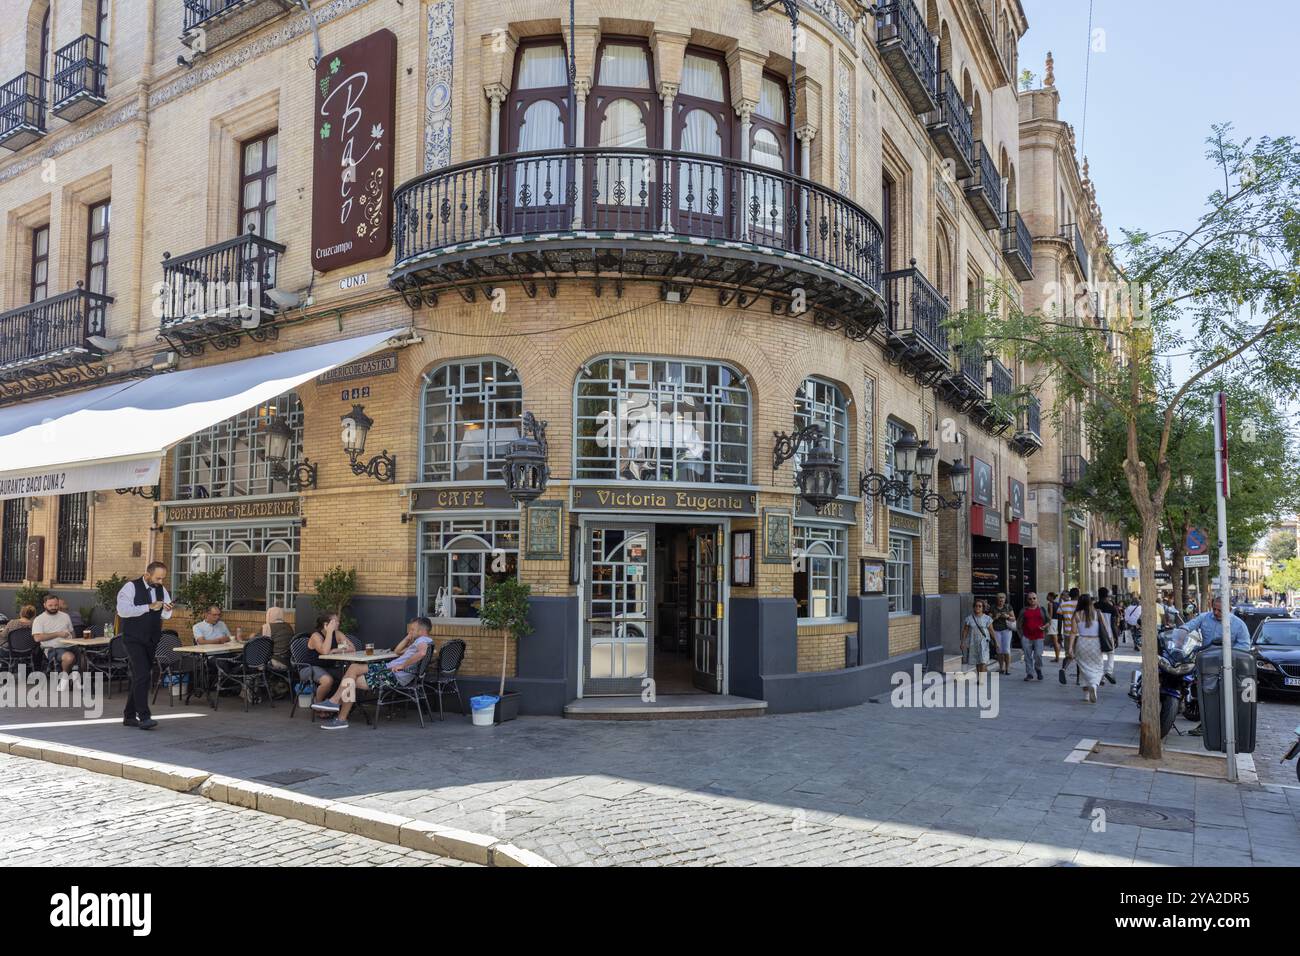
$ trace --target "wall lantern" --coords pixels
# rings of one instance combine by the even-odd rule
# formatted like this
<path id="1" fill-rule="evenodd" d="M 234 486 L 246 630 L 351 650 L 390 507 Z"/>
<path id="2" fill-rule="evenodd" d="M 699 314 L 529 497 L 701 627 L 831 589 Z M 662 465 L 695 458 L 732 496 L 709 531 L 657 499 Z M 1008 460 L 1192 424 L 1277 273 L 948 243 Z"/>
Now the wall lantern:
<path id="1" fill-rule="evenodd" d="M 522 421 L 522 435 L 511 442 L 504 458 L 503 475 L 507 491 L 516 503 L 522 505 L 537 499 L 546 489 L 549 476 L 549 467 L 547 463 L 548 447 L 545 435 L 547 422 L 538 422 L 531 412 L 525 412 Z"/>
<path id="2" fill-rule="evenodd" d="M 873 469 L 859 476 L 859 494 L 874 498 L 882 498 L 895 507 L 905 499 L 921 498 L 921 508 L 928 513 L 936 513 L 943 509 L 959 509 L 964 503 L 970 469 L 961 459 L 955 459 L 948 475 L 954 497 L 950 499 L 930 490 L 938 451 L 926 441 L 918 441 L 912 434 L 904 434 L 894 444 L 894 473 L 892 477 L 877 472 Z"/>
<path id="3" fill-rule="evenodd" d="M 342 432 L 341 438 L 344 450 L 349 457 L 352 470 L 355 475 L 372 477 L 382 483 L 395 483 L 395 456 L 389 454 L 386 449 L 379 455 L 374 456 L 364 465 L 358 461 L 365 451 L 366 439 L 374 421 L 364 413 L 364 407 L 359 404 L 354 404 L 351 412 L 341 416 Z"/>
<path id="4" fill-rule="evenodd" d="M 837 498 L 839 491 L 841 464 L 834 454 L 821 427 L 816 424 L 810 424 L 790 435 L 776 431 L 773 455 L 773 471 L 796 454 L 800 447 L 806 444 L 811 448 L 805 455 L 796 479 L 801 498 L 815 510 L 819 510 Z"/>
<path id="5" fill-rule="evenodd" d="M 317 477 L 317 466 L 304 457 L 303 461 L 290 463 L 288 459 L 294 437 L 293 429 L 281 415 L 275 415 L 269 420 L 264 429 L 265 448 L 263 454 L 270 467 L 269 472 L 272 479 L 289 483 L 291 489 L 297 491 L 306 488 L 315 488 Z"/>

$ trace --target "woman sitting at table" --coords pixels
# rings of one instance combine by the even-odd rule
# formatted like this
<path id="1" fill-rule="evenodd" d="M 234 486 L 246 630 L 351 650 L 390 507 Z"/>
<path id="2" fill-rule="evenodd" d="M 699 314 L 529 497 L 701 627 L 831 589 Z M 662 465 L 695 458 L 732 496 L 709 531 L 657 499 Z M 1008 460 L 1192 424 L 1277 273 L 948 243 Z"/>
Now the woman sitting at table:
<path id="1" fill-rule="evenodd" d="M 320 660 L 321 655 L 339 652 L 354 652 L 356 648 L 345 633 L 341 631 L 339 614 L 333 613 L 318 616 L 315 628 L 308 641 L 307 660 L 302 663 L 299 669 L 299 680 L 316 683 L 315 702 L 321 701 L 330 695 L 338 680 L 342 667 Z"/>
<path id="2" fill-rule="evenodd" d="M 35 606 L 29 604 L 23 606 L 18 617 L 9 621 L 0 628 L 0 646 L 7 646 L 10 632 L 17 629 L 25 628 L 30 630 L 37 613 Z"/>
<path id="3" fill-rule="evenodd" d="M 407 636 L 392 650 L 397 656 L 391 660 L 351 664 L 343 675 L 339 688 L 330 698 L 311 704 L 314 710 L 338 714 L 333 718 L 322 722 L 321 728 L 329 730 L 348 728 L 347 718 L 356 699 L 356 690 L 377 690 L 383 686 L 409 686 L 414 679 L 420 661 L 435 649 L 433 638 L 429 635 L 433 623 L 426 617 L 417 617 L 409 623 Z"/>

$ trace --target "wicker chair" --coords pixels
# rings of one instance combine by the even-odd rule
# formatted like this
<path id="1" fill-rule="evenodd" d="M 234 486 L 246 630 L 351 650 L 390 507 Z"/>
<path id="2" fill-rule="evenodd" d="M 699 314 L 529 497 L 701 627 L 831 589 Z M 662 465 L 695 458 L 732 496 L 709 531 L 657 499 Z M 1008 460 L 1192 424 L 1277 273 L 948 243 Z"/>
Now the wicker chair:
<path id="1" fill-rule="evenodd" d="M 463 640 L 455 639 L 445 643 L 438 652 L 436 665 L 431 667 L 425 679 L 428 691 L 436 695 L 440 720 L 444 720 L 443 695 L 454 691 L 457 696 L 461 713 L 470 716 L 457 683 L 457 675 L 465 656 L 466 644 Z"/>
<path id="2" fill-rule="evenodd" d="M 19 627 L 10 631 L 6 644 L 0 647 L 0 669 L 12 673 L 16 673 L 19 667 L 25 666 L 31 668 L 34 662 L 34 655 L 37 649 L 30 627 Z"/>
<path id="3" fill-rule="evenodd" d="M 274 707 L 268 679 L 269 663 L 273 645 L 270 637 L 258 637 L 246 643 L 240 656 L 216 661 L 216 685 L 213 692 L 212 705 L 217 708 L 221 691 L 229 687 L 239 687 L 243 698 L 244 710 L 248 710 L 255 692 L 259 687 L 265 691 L 268 704 Z"/>

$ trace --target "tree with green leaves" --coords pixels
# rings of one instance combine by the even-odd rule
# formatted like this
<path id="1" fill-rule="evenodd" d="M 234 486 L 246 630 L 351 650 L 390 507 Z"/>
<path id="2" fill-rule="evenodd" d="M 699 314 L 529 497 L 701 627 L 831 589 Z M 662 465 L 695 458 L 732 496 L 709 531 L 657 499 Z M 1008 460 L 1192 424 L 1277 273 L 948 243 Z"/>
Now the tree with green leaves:
<path id="1" fill-rule="evenodd" d="M 1264 550 L 1268 555 L 1271 562 L 1276 565 L 1281 564 L 1297 556 L 1297 544 L 1295 535 L 1292 531 L 1278 530 L 1268 536 L 1264 544 Z"/>
<path id="2" fill-rule="evenodd" d="M 1162 524 L 1167 520 L 1170 495 L 1182 496 L 1182 477 L 1170 452 L 1192 404 L 1214 384 L 1248 383 L 1277 407 L 1300 396 L 1300 148 L 1291 137 L 1236 140 L 1229 125 L 1214 126 L 1206 154 L 1222 184 L 1211 192 L 1201 216 L 1186 229 L 1155 232 L 1125 230 L 1123 241 L 1103 253 L 1117 287 L 1098 290 L 1108 310 L 1107 322 L 1069 316 L 1066 309 L 1048 306 L 1041 314 L 1028 313 L 997 289 L 990 307 L 961 312 L 950 321 L 958 345 L 977 341 L 990 353 L 1013 354 L 1038 372 L 1004 401 L 1013 406 L 1023 402 L 1050 377 L 1058 401 L 1116 416 L 1121 470 L 1132 507 L 1130 516 L 1138 535 L 1144 671 L 1156 674 L 1156 570 Z M 1140 754 L 1157 759 L 1162 752 L 1157 681 L 1145 681 L 1141 706 Z M 1247 426 L 1240 409 L 1229 408 L 1231 430 L 1244 439 Z M 1071 301 L 1075 290 L 1062 290 L 1060 301 Z"/>
<path id="3" fill-rule="evenodd" d="M 1275 594 L 1286 595 L 1300 590 L 1300 558 L 1293 557 L 1285 561 L 1280 568 L 1268 575 L 1265 580 L 1265 586 Z"/>

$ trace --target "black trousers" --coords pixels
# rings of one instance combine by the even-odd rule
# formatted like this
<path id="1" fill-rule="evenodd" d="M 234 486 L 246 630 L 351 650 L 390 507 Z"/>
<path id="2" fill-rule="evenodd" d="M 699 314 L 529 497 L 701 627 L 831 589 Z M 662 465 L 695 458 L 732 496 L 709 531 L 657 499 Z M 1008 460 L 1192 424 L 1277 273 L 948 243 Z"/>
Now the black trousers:
<path id="1" fill-rule="evenodd" d="M 151 716 L 149 703 L 152 667 L 160 637 L 151 637 L 144 638 L 125 637 L 124 642 L 129 664 L 130 685 L 124 712 L 124 718 L 137 717 L 143 720 Z"/>

